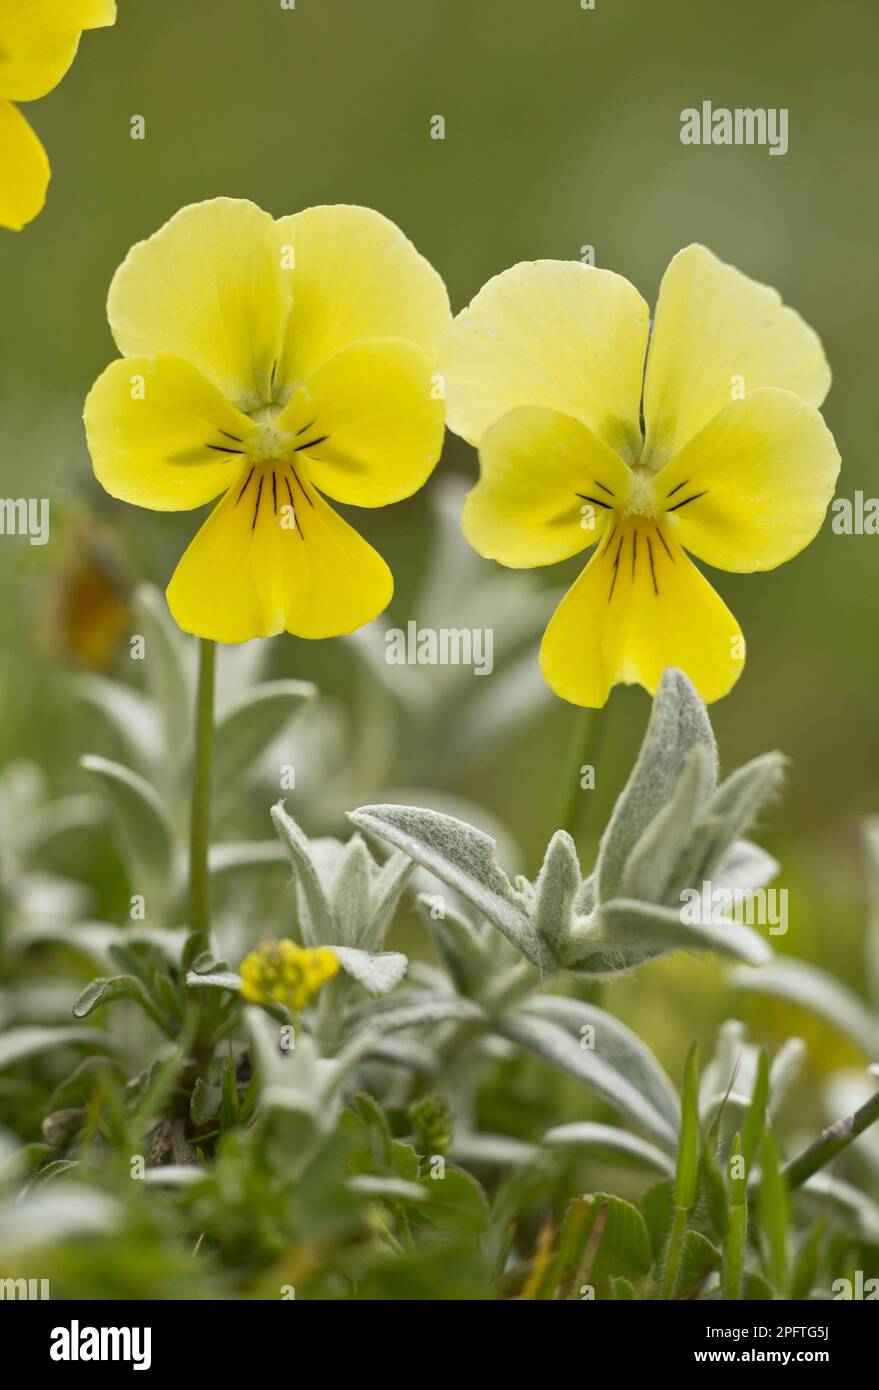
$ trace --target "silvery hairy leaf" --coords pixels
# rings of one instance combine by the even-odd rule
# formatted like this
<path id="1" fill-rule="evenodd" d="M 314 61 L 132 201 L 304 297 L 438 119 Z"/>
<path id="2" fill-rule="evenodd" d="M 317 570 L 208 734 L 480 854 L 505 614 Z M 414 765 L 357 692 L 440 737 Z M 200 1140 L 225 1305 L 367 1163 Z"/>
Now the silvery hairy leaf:
<path id="1" fill-rule="evenodd" d="M 344 971 L 365 988 L 370 995 L 377 996 L 388 994 L 405 976 L 408 964 L 407 957 L 399 952 L 374 953 L 346 946 L 333 946 L 332 949 Z"/>
<path id="2" fill-rule="evenodd" d="M 94 779 L 107 806 L 110 828 L 116 838 L 133 886 L 148 887 L 158 893 L 165 891 L 176 879 L 177 868 L 173 830 L 169 815 L 156 789 L 142 777 L 125 766 L 101 757 L 87 755 L 80 759 L 80 764 Z"/>
<path id="3" fill-rule="evenodd" d="M 253 868 L 261 868 L 276 864 L 287 864 L 289 859 L 283 845 L 276 840 L 266 841 L 233 841 L 210 845 L 209 853 L 209 868 L 212 875 L 219 876 Z"/>
<path id="4" fill-rule="evenodd" d="M 581 1038 L 559 1022 L 549 1020 L 523 1008 L 508 1012 L 495 1022 L 495 1028 L 501 1035 L 555 1067 L 576 1078 L 620 1113 L 648 1134 L 668 1153 L 676 1152 L 677 1127 L 625 1076 L 596 1052 L 581 1045 Z"/>
<path id="5" fill-rule="evenodd" d="M 160 950 L 171 965 L 179 965 L 187 933 L 186 929 L 159 929 L 134 924 L 125 928 L 101 922 L 82 922 L 69 924 L 61 919 L 28 920 L 15 928 L 13 939 L 19 950 L 46 943 L 56 944 L 78 952 L 103 969 L 112 967 L 114 959 L 113 948 L 121 946 L 146 945 Z"/>
<path id="6" fill-rule="evenodd" d="M 30 1190 L 24 1197 L 7 1201 L 0 1205 L 0 1254 L 7 1258 L 25 1251 L 88 1235 L 103 1236 L 112 1231 L 124 1216 L 123 1208 L 115 1199 L 84 1184 L 67 1181 Z"/>
<path id="7" fill-rule="evenodd" d="M 681 873 L 679 866 L 692 840 L 695 828 L 710 799 L 714 784 L 715 771 L 709 754 L 704 745 L 696 743 L 687 756 L 683 770 L 668 801 L 649 823 L 632 850 L 624 866 L 618 897 L 635 898 L 654 903 L 664 903 L 689 881 L 689 876 Z"/>
<path id="8" fill-rule="evenodd" d="M 566 948 L 564 964 L 588 974 L 628 969 L 675 950 L 712 951 L 754 965 L 760 965 L 771 959 L 771 949 L 759 934 L 746 925 L 726 919 L 715 913 L 708 922 L 685 920 L 680 908 L 665 907 L 635 900 L 617 899 L 601 905 L 587 922 L 578 926 Z"/>
<path id="9" fill-rule="evenodd" d="M 601 841 L 597 869 L 598 900 L 604 902 L 620 892 L 626 860 L 649 824 L 670 800 L 683 772 L 691 750 L 699 744 L 705 749 L 711 771 L 712 788 L 716 780 L 717 754 L 714 737 L 705 707 L 689 679 L 679 670 L 668 668 L 663 674 L 654 701 L 648 728 L 632 773 L 618 800 Z"/>
<path id="10" fill-rule="evenodd" d="M 162 761 L 164 746 L 164 733 L 158 707 L 149 697 L 117 681 L 89 673 L 81 673 L 76 676 L 73 683 L 76 694 L 100 714 L 113 733 L 124 745 L 126 756 L 148 773 L 153 773 Z"/>
<path id="11" fill-rule="evenodd" d="M 713 872 L 712 881 L 714 888 L 724 893 L 753 892 L 768 885 L 779 873 L 779 864 L 773 857 L 760 847 L 746 840 L 739 840 L 726 852 Z"/>
<path id="12" fill-rule="evenodd" d="M 612 1126 L 594 1122 L 573 1122 L 550 1129 L 543 1137 L 543 1143 L 551 1149 L 570 1150 L 608 1161 L 621 1160 L 636 1163 L 651 1169 L 665 1177 L 673 1176 L 675 1169 L 674 1161 L 668 1154 L 649 1142 L 627 1131 Z"/>
<path id="13" fill-rule="evenodd" d="M 815 1013 L 853 1042 L 868 1059 L 879 1055 L 879 1017 L 858 995 L 814 965 L 788 957 L 779 957 L 759 970 L 737 969 L 730 980 L 734 986 L 745 991 L 781 999 Z"/>
<path id="14" fill-rule="evenodd" d="M 295 820 L 285 811 L 284 804 L 280 802 L 271 808 L 272 818 L 282 843 L 288 851 L 295 872 L 300 908 L 300 927 L 303 943 L 308 946 L 314 946 L 328 942 L 333 936 L 333 924 L 329 904 L 319 877 L 308 839 Z"/>
<path id="15" fill-rule="evenodd" d="M 254 769 L 259 757 L 278 735 L 288 721 L 316 696 L 316 687 L 310 683 L 292 680 L 278 680 L 259 684 L 243 691 L 218 711 L 216 724 L 215 763 L 214 771 L 216 783 L 220 787 L 230 784 L 241 774 Z"/>
<path id="16" fill-rule="evenodd" d="M 458 992 L 467 997 L 478 995 L 492 964 L 490 953 L 486 951 L 484 936 L 466 916 L 447 904 L 443 904 L 441 913 L 437 911 L 437 906 L 432 895 L 420 894 L 416 901 L 422 918 L 431 934 L 439 956 Z"/>
<path id="17" fill-rule="evenodd" d="M 377 865 L 360 834 L 355 834 L 347 844 L 331 839 L 309 840 L 281 802 L 271 809 L 275 826 L 293 864 L 301 933 L 305 944 L 340 946 L 372 953 L 380 952 L 391 920 L 411 876 L 413 866 L 408 856 L 395 854 L 383 865 Z"/>
<path id="18" fill-rule="evenodd" d="M 338 860 L 332 884 L 330 899 L 330 910 L 333 923 L 334 939 L 342 945 L 352 945 L 362 939 L 360 929 L 369 907 L 370 885 L 372 862 L 365 843 L 359 835 L 354 835 L 345 847 Z"/>
<path id="19" fill-rule="evenodd" d="M 379 1035 L 450 1022 L 487 1022 L 487 1016 L 482 1008 L 473 1001 L 454 995 L 445 995 L 429 992 L 405 991 L 372 1005 L 350 1010 L 345 1014 L 344 1027 L 347 1036 L 357 1036 L 364 1027 Z"/>
<path id="20" fill-rule="evenodd" d="M 506 936 L 527 959 L 540 968 L 554 969 L 551 953 L 537 935 L 522 904 L 521 895 L 517 893 L 495 860 L 495 841 L 471 825 L 446 815 L 416 807 L 388 805 L 361 807 L 349 816 L 359 829 L 384 839 L 461 894 Z"/>
<path id="21" fill-rule="evenodd" d="M 779 753 L 769 753 L 759 757 L 733 772 L 721 785 L 713 797 L 694 835 L 688 861 L 683 867 L 687 881 L 696 882 L 714 878 L 717 869 L 732 850 L 739 838 L 753 823 L 760 810 L 776 795 L 784 777 L 785 761 Z"/>
<path id="22" fill-rule="evenodd" d="M 578 895 L 582 884 L 582 874 L 575 844 L 566 831 L 558 831 L 551 839 L 540 871 L 534 886 L 534 897 L 531 909 L 534 928 L 548 944 L 554 956 L 559 956 L 569 935 Z"/>
<path id="23" fill-rule="evenodd" d="M 170 614 L 163 594 L 151 584 L 143 583 L 134 590 L 133 601 L 135 617 L 145 641 L 144 673 L 150 692 L 158 707 L 164 727 L 166 747 L 179 755 L 181 750 L 188 750 L 191 736 L 189 718 L 195 685 L 192 651 Z"/>
<path id="24" fill-rule="evenodd" d="M 537 995 L 531 997 L 523 1007 L 524 1013 L 533 1013 L 565 1027 L 581 1047 L 586 1045 L 607 1064 L 623 1076 L 648 1099 L 673 1132 L 679 1127 L 680 1104 L 676 1090 L 654 1054 L 640 1038 L 623 1023 L 596 1005 L 573 998 L 553 995 Z"/>
<path id="25" fill-rule="evenodd" d="M 0 1035 L 0 1068 L 11 1066 L 23 1060 L 48 1052 L 54 1052 L 70 1046 L 83 1047 L 99 1051 L 115 1051 L 115 1044 L 108 1034 L 100 1030 L 73 1026 L 22 1025 L 8 1030 Z"/>

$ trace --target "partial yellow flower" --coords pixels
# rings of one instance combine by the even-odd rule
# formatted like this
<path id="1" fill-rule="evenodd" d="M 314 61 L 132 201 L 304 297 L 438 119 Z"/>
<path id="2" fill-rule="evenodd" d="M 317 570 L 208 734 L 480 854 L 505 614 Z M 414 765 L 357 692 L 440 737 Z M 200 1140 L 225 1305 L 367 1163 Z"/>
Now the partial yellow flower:
<path id="1" fill-rule="evenodd" d="M 192 509 L 222 497 L 184 554 L 167 589 L 168 604 L 181 629 L 228 644 L 287 631 L 308 639 L 347 633 L 374 619 L 390 602 L 394 581 L 384 561 L 324 499 L 362 507 L 380 507 L 408 497 L 424 484 L 441 455 L 445 405 L 432 360 L 437 337 L 452 319 L 443 281 L 394 224 L 373 210 L 351 206 L 315 207 L 277 221 L 249 201 L 219 199 L 183 208 L 155 235 L 134 247 L 112 281 L 107 309 L 121 357 L 103 372 L 85 403 L 85 424 L 96 477 L 111 495 L 154 510 Z"/>
<path id="2" fill-rule="evenodd" d="M 116 0 L 0 0 L 0 149 L 2 153 L 2 173 L 0 177 L 0 226 L 19 231 L 37 215 L 44 205 L 50 174 L 49 162 L 41 142 L 14 103 L 32 101 L 42 97 L 57 86 L 74 60 L 82 31 L 112 25 L 116 19 Z"/>
<path id="3" fill-rule="evenodd" d="M 653 693 L 666 666 L 683 668 L 707 702 L 727 694 L 744 667 L 744 639 L 734 617 L 684 551 L 718 568 L 742 573 L 772 568 L 799 553 L 817 534 L 834 489 L 841 459 L 818 409 L 830 386 L 830 372 L 818 336 L 773 290 L 752 280 L 696 244 L 674 256 L 663 279 L 651 336 L 648 307 L 633 286 L 616 274 L 577 263 L 545 261 L 517 265 L 489 282 L 442 336 L 439 361 L 446 380 L 449 427 L 480 449 L 480 480 L 468 497 L 463 520 L 465 536 L 478 552 L 511 567 L 544 566 L 596 546 L 590 561 L 556 610 L 544 635 L 540 660 L 546 680 L 559 695 L 577 705 L 600 707 L 616 682 L 641 684 Z"/>
<path id="4" fill-rule="evenodd" d="M 242 997 L 251 1002 L 283 1004 L 295 1012 L 305 1007 L 324 984 L 339 971 L 339 960 L 329 947 L 302 948 L 289 939 L 267 941 L 247 956 L 240 967 Z"/>

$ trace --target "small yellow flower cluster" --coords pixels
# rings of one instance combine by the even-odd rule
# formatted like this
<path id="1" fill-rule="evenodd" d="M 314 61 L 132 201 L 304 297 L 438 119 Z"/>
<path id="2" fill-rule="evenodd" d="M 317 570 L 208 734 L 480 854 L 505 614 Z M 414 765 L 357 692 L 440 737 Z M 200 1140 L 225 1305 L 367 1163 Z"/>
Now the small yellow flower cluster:
<path id="1" fill-rule="evenodd" d="M 267 941 L 246 957 L 240 968 L 242 981 L 241 994 L 250 1002 L 283 1004 L 292 1010 L 301 1010 L 326 982 L 339 971 L 339 962 L 332 950 L 326 947 L 308 949 L 300 947 L 288 939 Z"/>

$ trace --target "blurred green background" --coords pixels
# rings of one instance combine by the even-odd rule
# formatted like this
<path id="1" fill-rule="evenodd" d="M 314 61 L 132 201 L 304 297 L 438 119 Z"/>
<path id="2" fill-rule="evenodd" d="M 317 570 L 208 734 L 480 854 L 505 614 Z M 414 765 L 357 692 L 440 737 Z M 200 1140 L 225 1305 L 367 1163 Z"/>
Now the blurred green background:
<path id="1" fill-rule="evenodd" d="M 11 537 L 1 543 L 0 763 L 21 754 L 38 758 L 58 790 L 81 784 L 74 759 L 88 744 L 89 726 L 70 698 L 65 671 L 77 661 L 113 663 L 114 638 L 125 629 L 124 592 L 145 575 L 164 585 L 196 521 L 135 511 L 104 496 L 91 474 L 80 425 L 81 399 L 114 351 L 103 308 L 110 277 L 132 243 L 155 231 L 181 205 L 220 194 L 251 198 L 277 216 L 314 203 L 344 201 L 372 205 L 396 220 L 444 276 L 456 311 L 496 272 L 523 258 L 577 256 L 593 244 L 598 264 L 627 275 L 652 303 L 669 257 L 694 239 L 781 292 L 820 332 L 836 378 L 825 412 L 843 456 L 840 495 L 874 494 L 875 363 L 879 349 L 875 236 L 879 199 L 873 168 L 879 100 L 873 57 L 879 38 L 879 10 L 859 0 L 737 0 L 601 0 L 588 12 L 574 0 L 297 0 L 292 11 L 273 0 L 120 0 L 117 27 L 84 35 L 78 60 L 58 90 L 25 110 L 47 147 L 54 171 L 46 210 L 32 226 L 0 241 L 2 448 L 5 495 L 52 498 L 52 542 L 43 550 Z M 834 536 L 830 524 L 798 559 L 764 576 L 712 576 L 748 635 L 749 660 L 741 683 L 711 711 L 726 768 L 776 746 L 793 760 L 785 798 L 761 830 L 761 840 L 783 860 L 792 928 L 782 948 L 822 962 L 857 987 L 865 904 L 858 823 L 878 802 L 876 538 Z M 510 742 L 451 789 L 478 800 L 512 829 L 531 872 L 556 821 L 576 713 L 548 695 L 538 713 Z M 761 148 L 690 148 L 679 144 L 679 112 L 707 98 L 716 105 L 790 108 L 790 150 L 782 159 Z M 616 689 L 606 710 L 603 749 L 581 836 L 584 859 L 630 764 L 649 710 L 644 691 Z M 690 1011 L 688 1037 L 711 1028 L 729 1002 L 697 987 L 714 968 L 686 961 L 646 972 L 613 996 L 658 1024 L 678 997 Z M 356 521 L 387 556 L 397 576 L 396 619 L 405 623 L 429 536 L 429 503 L 422 497 Z M 346 645 L 274 640 L 272 665 L 345 695 L 353 679 Z M 450 438 L 440 470 L 475 476 L 473 452 Z M 540 576 L 553 588 L 574 575 L 574 562 Z M 146 140 L 129 138 L 133 115 L 146 118 Z M 430 139 L 430 119 L 445 116 L 446 140 Z M 449 621 L 470 624 L 465 603 Z M 767 1031 L 788 1031 L 767 1015 Z"/>

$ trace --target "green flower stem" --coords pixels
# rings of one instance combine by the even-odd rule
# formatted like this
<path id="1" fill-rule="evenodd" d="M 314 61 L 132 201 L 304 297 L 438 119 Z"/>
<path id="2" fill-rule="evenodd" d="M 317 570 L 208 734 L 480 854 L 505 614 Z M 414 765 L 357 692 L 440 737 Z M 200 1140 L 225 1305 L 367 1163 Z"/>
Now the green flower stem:
<path id="1" fill-rule="evenodd" d="M 580 768 L 584 763 L 591 738 L 596 712 L 587 708 L 577 709 L 566 767 L 566 778 L 563 790 L 563 802 L 558 825 L 574 837 L 579 816 L 582 790 L 580 786 Z"/>
<path id="2" fill-rule="evenodd" d="M 858 1136 L 879 1119 L 879 1091 L 854 1114 L 834 1123 L 800 1156 L 787 1165 L 784 1174 L 790 1189 L 799 1187 L 853 1142 Z"/>
<path id="3" fill-rule="evenodd" d="M 210 932 L 210 881 L 208 863 L 211 817 L 211 782 L 214 724 L 215 643 L 201 638 L 199 650 L 199 667 L 195 714 L 195 729 L 190 828 L 190 932 L 184 952 L 184 965 L 187 969 L 199 954 L 208 947 Z"/>

